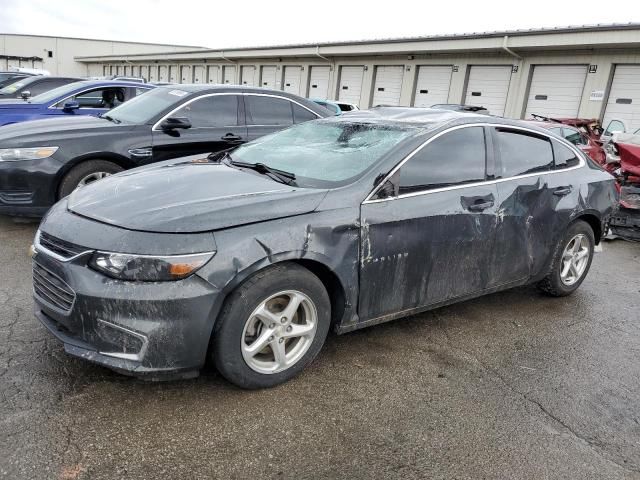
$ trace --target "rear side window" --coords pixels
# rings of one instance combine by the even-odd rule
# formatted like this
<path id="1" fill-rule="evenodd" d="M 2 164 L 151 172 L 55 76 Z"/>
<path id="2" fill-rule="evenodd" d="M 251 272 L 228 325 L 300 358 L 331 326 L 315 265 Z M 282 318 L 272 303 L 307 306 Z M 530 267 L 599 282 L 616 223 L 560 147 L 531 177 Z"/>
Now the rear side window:
<path id="1" fill-rule="evenodd" d="M 305 108 L 304 108 L 297 104 L 290 102 L 292 106 L 293 110 L 294 123 L 301 123 L 319 118 L 315 114 Z"/>
<path id="2" fill-rule="evenodd" d="M 588 145 L 588 140 L 578 131 L 573 129 L 563 128 L 563 134 L 564 138 L 574 145 Z"/>
<path id="3" fill-rule="evenodd" d="M 234 126 L 238 125 L 238 95 L 216 95 L 197 99 L 185 106 L 173 114 L 174 117 L 186 117 L 192 122 L 192 128 L 207 128 L 229 126 Z"/>
<path id="4" fill-rule="evenodd" d="M 555 169 L 560 169 L 569 168 L 578 165 L 580 162 L 579 158 L 575 152 L 566 146 L 558 142 L 553 141 L 553 146 L 555 161 Z"/>
<path id="5" fill-rule="evenodd" d="M 510 177 L 532 173 L 550 171 L 553 165 L 553 155 L 550 141 L 546 139 L 515 130 L 496 129 L 496 148 L 499 154 L 502 166 L 502 177 Z"/>
<path id="6" fill-rule="evenodd" d="M 247 108 L 247 124 L 252 125 L 290 125 L 294 124 L 291 102 L 285 99 L 263 96 L 247 95 L 245 98 L 245 104 Z"/>
<path id="7" fill-rule="evenodd" d="M 420 150 L 402 166 L 400 170 L 399 193 L 402 194 L 468 183 L 479 182 L 485 180 L 486 147 L 483 127 L 467 127 L 447 133 L 436 139 Z"/>

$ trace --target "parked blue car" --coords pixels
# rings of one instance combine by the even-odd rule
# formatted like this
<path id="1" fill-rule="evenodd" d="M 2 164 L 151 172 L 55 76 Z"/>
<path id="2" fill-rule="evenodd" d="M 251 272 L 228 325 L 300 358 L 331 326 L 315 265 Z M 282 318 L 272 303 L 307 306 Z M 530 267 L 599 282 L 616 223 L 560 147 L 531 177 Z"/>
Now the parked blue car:
<path id="1" fill-rule="evenodd" d="M 30 120 L 49 118 L 62 115 L 99 115 L 124 102 L 153 88 L 154 86 L 135 82 L 103 80 L 99 81 L 91 80 L 71 83 L 40 94 L 26 100 L 20 99 L 14 99 L 0 100 L 0 126 Z"/>

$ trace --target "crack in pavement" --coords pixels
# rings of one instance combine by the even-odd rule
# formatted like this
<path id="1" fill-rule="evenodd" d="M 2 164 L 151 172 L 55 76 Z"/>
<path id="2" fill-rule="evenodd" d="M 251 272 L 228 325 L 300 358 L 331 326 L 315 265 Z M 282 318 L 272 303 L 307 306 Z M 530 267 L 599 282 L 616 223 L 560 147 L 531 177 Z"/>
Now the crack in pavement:
<path id="1" fill-rule="evenodd" d="M 525 400 L 537 406 L 540 411 L 546 416 L 550 418 L 563 427 L 572 437 L 576 439 L 582 444 L 589 447 L 592 451 L 605 460 L 629 472 L 636 473 L 640 473 L 640 468 L 626 463 L 626 460 L 622 463 L 604 454 L 599 450 L 603 450 L 610 455 L 604 448 L 605 444 L 586 437 L 573 429 L 570 425 L 555 415 L 538 401 L 530 397 L 516 388 L 502 375 L 497 371 L 486 364 L 473 353 L 461 348 L 453 343 L 444 325 L 445 321 L 440 315 L 434 312 L 434 316 L 436 320 L 436 324 L 443 333 L 447 343 L 447 347 L 461 352 L 472 359 L 484 370 L 488 372 L 510 390 Z"/>

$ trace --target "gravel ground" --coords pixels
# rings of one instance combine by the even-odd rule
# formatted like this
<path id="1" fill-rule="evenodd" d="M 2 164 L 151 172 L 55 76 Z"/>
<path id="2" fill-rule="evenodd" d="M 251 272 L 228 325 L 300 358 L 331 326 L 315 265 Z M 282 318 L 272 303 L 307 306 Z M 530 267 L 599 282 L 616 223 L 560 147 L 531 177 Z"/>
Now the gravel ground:
<path id="1" fill-rule="evenodd" d="M 552 299 L 527 286 L 342 336 L 331 335 L 317 361 L 296 380 L 272 390 L 248 392 L 232 387 L 211 370 L 192 381 L 148 384 L 66 356 L 61 347 L 32 316 L 30 261 L 27 254 L 36 226 L 0 217 L 0 261 L 5 267 L 0 280 L 0 478 L 18 479 L 209 478 L 368 478 L 640 479 L 640 245 L 620 241 L 606 242 L 582 288 L 570 298 Z"/>

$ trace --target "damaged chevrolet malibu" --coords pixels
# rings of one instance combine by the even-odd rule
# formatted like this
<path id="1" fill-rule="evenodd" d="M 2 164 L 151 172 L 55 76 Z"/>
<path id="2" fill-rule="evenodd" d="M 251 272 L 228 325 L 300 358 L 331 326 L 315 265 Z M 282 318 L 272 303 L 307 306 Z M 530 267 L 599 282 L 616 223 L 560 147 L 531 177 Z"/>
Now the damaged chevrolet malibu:
<path id="1" fill-rule="evenodd" d="M 614 179 L 570 143 L 546 130 L 501 118 L 426 109 L 380 108 L 301 124 L 225 152 L 177 159 L 123 172 L 77 190 L 56 204 L 42 221 L 34 242 L 33 275 L 36 317 L 62 342 L 67 353 L 127 374 L 158 379 L 195 376 L 209 360 L 226 379 L 243 388 L 271 387 L 294 377 L 318 355 L 330 329 L 342 333 L 531 282 L 552 296 L 571 295 L 584 280 L 617 198 Z"/>

